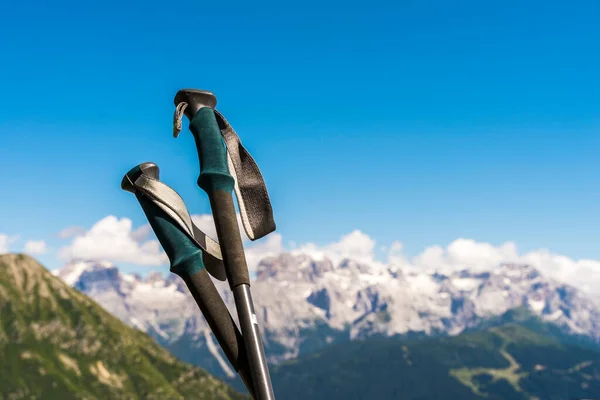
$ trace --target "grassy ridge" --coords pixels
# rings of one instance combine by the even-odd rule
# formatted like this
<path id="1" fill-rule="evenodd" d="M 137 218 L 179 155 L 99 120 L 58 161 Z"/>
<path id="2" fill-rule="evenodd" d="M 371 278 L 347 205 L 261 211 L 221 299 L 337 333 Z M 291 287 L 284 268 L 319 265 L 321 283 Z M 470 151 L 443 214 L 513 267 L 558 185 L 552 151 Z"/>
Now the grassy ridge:
<path id="1" fill-rule="evenodd" d="M 10 254 L 0 256 L 0 369 L 0 399 L 162 399 L 239 399 L 246 398 L 203 370 L 177 360 L 145 334 L 125 325 L 84 295 L 70 288 L 30 257 Z"/>

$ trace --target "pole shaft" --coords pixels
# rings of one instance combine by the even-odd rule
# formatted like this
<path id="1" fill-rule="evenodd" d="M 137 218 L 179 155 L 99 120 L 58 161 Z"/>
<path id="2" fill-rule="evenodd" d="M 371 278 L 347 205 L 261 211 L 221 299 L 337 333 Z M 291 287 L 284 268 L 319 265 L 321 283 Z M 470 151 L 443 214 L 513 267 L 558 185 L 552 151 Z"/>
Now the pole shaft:
<path id="1" fill-rule="evenodd" d="M 250 287 L 249 285 L 241 284 L 234 288 L 233 292 L 237 307 L 239 320 L 241 328 L 244 333 L 243 339 L 249 357 L 248 361 L 251 371 L 254 371 L 254 389 L 258 399 L 263 400 L 274 400 L 274 394 L 268 369 L 256 315 L 254 310 Z"/>
<path id="2" fill-rule="evenodd" d="M 258 400 L 274 400 L 274 395 L 257 320 L 254 308 L 249 284 L 244 281 L 234 284 L 235 278 L 229 280 L 233 293 L 249 365 L 252 372 L 254 390 Z M 209 195 L 217 232 L 225 266 L 228 271 L 247 271 L 247 265 L 234 206 L 232 194 L 221 190 L 216 190 Z"/>
<path id="3" fill-rule="evenodd" d="M 203 270 L 191 276 L 185 273 L 180 275 L 184 281 L 229 361 L 241 378 L 249 393 L 255 398 L 255 393 L 251 377 L 249 364 L 245 349 L 241 344 L 243 339 L 234 322 L 232 317 L 207 272 L 205 268 Z"/>

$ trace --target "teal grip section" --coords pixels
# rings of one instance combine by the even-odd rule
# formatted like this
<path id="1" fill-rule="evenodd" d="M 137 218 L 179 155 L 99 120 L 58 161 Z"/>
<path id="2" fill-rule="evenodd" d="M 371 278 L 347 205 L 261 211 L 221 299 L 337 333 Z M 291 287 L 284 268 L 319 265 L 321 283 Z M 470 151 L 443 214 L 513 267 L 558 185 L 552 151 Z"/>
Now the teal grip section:
<path id="1" fill-rule="evenodd" d="M 182 277 L 191 276 L 205 268 L 202 258 L 202 251 L 178 226 L 172 219 L 150 200 L 140 193 L 135 193 L 136 196 L 157 238 L 162 246 L 170 261 L 170 271 Z"/>
<path id="2" fill-rule="evenodd" d="M 216 191 L 224 191 L 230 193 L 233 191 L 235 182 L 233 177 L 229 172 L 228 167 L 226 150 L 213 108 L 206 107 L 202 107 L 195 115 L 190 122 L 190 129 L 195 139 L 198 155 L 200 162 L 200 174 L 197 182 L 199 187 L 203 189 L 209 196 Z"/>

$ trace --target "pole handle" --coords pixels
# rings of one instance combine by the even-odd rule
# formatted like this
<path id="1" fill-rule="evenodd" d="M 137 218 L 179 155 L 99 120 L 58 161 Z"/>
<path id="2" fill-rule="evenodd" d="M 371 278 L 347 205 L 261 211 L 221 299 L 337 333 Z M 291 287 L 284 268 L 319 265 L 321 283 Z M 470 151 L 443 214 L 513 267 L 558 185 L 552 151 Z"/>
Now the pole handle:
<path id="1" fill-rule="evenodd" d="M 206 268 L 202 259 L 202 251 L 189 237 L 175 221 L 164 211 L 153 203 L 151 199 L 137 189 L 134 184 L 141 175 L 145 175 L 155 180 L 159 180 L 159 169 L 157 165 L 153 163 L 143 163 L 131 169 L 123 178 L 121 185 L 122 189 L 133 193 L 136 197 L 146 216 L 149 223 L 170 261 L 170 271 L 179 275 L 184 273 L 190 276 Z M 198 260 L 198 262 L 190 262 L 189 259 Z"/>
<path id="2" fill-rule="evenodd" d="M 215 109 L 217 102 L 216 96 L 212 92 L 194 89 L 182 89 L 175 95 L 175 105 L 186 103 L 185 114 L 190 119 L 190 129 L 194 137 L 200 165 L 200 173 L 197 184 L 210 195 L 217 190 L 232 192 L 235 184 L 235 179 L 230 173 L 227 160 L 227 154 L 222 135 L 215 114 Z"/>
<path id="3" fill-rule="evenodd" d="M 175 104 L 186 103 L 187 105 L 185 112 L 190 120 L 189 128 L 194 137 L 200 165 L 200 173 L 197 183 L 208 195 L 214 215 L 215 225 L 222 249 L 224 262 L 227 266 L 226 273 L 231 289 L 241 284 L 251 284 L 242 244 L 232 194 L 235 184 L 235 179 L 231 174 L 228 167 L 227 152 L 215 113 L 216 98 L 211 92 L 189 89 L 182 89 L 175 96 Z"/>
<path id="4" fill-rule="evenodd" d="M 213 109 L 208 107 L 202 107 L 190 121 L 190 129 L 194 137 L 197 151 L 200 163 L 200 173 L 197 184 L 201 188 L 210 196 L 217 191 L 232 193 L 235 185 L 235 180 L 229 171 L 227 159 L 227 153 L 218 123 Z"/>
<path id="5" fill-rule="evenodd" d="M 252 382 L 243 339 L 233 319 L 204 266 L 202 250 L 185 234 L 177 223 L 159 207 L 143 194 L 136 190 L 130 183 L 136 181 L 140 174 L 145 174 L 158 180 L 159 169 L 155 164 L 145 163 L 135 167 L 127 173 L 123 179 L 122 185 L 123 189 L 134 193 L 149 223 L 170 261 L 170 271 L 181 277 L 184 281 L 229 361 L 232 366 L 240 375 L 250 393 L 254 394 Z"/>
<path id="6" fill-rule="evenodd" d="M 194 136 L 200 163 L 200 174 L 197 185 L 208 194 L 214 219 L 228 281 L 233 292 L 251 372 L 256 395 L 258 400 L 273 400 L 274 396 L 256 317 L 252 307 L 252 299 L 250 295 L 250 280 L 232 195 L 236 182 L 228 167 L 228 156 L 223 137 L 227 130 L 221 131 L 214 108 L 217 100 L 211 92 L 188 90 L 179 91 L 175 98 L 175 105 L 188 104 L 184 111 L 190 120 L 189 128 Z"/>

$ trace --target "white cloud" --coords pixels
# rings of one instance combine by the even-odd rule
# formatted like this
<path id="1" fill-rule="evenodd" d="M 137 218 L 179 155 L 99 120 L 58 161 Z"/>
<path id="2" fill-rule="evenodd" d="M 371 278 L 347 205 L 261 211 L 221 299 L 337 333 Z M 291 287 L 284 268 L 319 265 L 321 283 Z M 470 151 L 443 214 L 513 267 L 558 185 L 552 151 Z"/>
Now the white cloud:
<path id="1" fill-rule="evenodd" d="M 86 231 L 83 227 L 77 226 L 71 226 L 66 228 L 59 232 L 58 231 L 58 236 L 62 239 L 66 239 L 84 234 Z"/>
<path id="2" fill-rule="evenodd" d="M 490 270 L 502 263 L 510 262 L 528 264 L 534 267 L 544 275 L 557 281 L 572 285 L 582 290 L 592 293 L 600 294 L 600 261 L 584 259 L 577 260 L 542 249 L 520 254 L 514 242 L 507 242 L 499 246 L 495 246 L 489 243 L 479 242 L 469 239 L 457 239 L 444 248 L 440 246 L 432 246 L 427 248 L 420 254 L 411 260 L 411 267 L 430 268 L 444 272 L 461 269 L 480 270 Z"/>
<path id="3" fill-rule="evenodd" d="M 252 243 L 245 234 L 238 216 L 238 221 L 246 252 L 249 269 L 254 270 L 262 258 L 289 250 L 294 254 L 304 253 L 316 258 L 328 257 L 335 263 L 346 257 L 378 266 L 385 265 L 377 260 L 374 253 L 376 248 L 387 252 L 387 263 L 407 268 L 434 269 L 443 272 L 461 269 L 482 270 L 489 270 L 505 262 L 529 263 L 548 277 L 570 284 L 587 291 L 600 293 L 600 260 L 576 260 L 544 250 L 538 250 L 520 254 L 515 243 L 509 242 L 498 245 L 462 238 L 456 240 L 445 246 L 436 245 L 425 248 L 421 253 L 410 259 L 404 253 L 404 246 L 399 240 L 384 248 L 376 246 L 376 240 L 359 230 L 355 230 L 341 237 L 339 241 L 320 246 L 313 243 L 299 244 L 292 242 L 286 248 L 283 244 L 283 237 L 278 233 L 272 233 L 265 238 Z M 109 216 L 96 223 L 90 230 L 75 237 L 70 245 L 60 250 L 59 256 L 66 260 L 77 258 L 96 259 L 152 266 L 163 265 L 169 263 L 157 240 L 146 240 L 151 230 L 147 224 L 133 230 L 131 219 Z M 217 239 L 213 218 L 210 214 L 191 216 L 198 227 L 211 237 Z M 0 234 L 0 252 L 6 252 L 13 238 Z"/>
<path id="4" fill-rule="evenodd" d="M 149 224 L 145 224 L 140 227 L 132 232 L 131 235 L 133 239 L 137 242 L 143 242 L 147 239 L 150 234 L 152 230 L 150 225 Z"/>
<path id="5" fill-rule="evenodd" d="M 344 236 L 337 242 L 331 244 L 326 247 L 326 250 L 330 252 L 337 253 L 341 256 L 346 256 L 351 258 L 360 259 L 373 260 L 374 252 L 376 241 L 369 236 L 359 230 L 355 230 Z"/>
<path id="6" fill-rule="evenodd" d="M 4 234 L 0 234 L 0 254 L 4 254 L 10 252 L 11 250 L 11 245 L 15 243 L 18 239 L 18 236 L 11 236 Z"/>
<path id="7" fill-rule="evenodd" d="M 412 259 L 412 264 L 421 267 L 425 267 L 443 270 L 448 269 L 452 270 L 466 268 L 474 270 L 486 270 L 504 262 L 518 262 L 519 258 L 516 246 L 513 242 L 507 242 L 497 247 L 488 243 L 477 242 L 471 239 L 461 239 L 454 240 L 445 249 L 439 246 L 432 246 L 427 248 L 420 254 Z"/>
<path id="8" fill-rule="evenodd" d="M 8 252 L 9 250 L 9 239 L 8 235 L 2 234 L 0 234 L 0 254 L 3 254 Z"/>
<path id="9" fill-rule="evenodd" d="M 543 273 L 559 281 L 567 283 L 579 288 L 587 292 L 592 293 L 600 294 L 600 261 L 586 259 L 574 260 L 567 257 L 544 250 L 538 250 L 527 253 L 520 257 L 520 261 L 532 265 Z"/>
<path id="10" fill-rule="evenodd" d="M 331 259 L 335 264 L 345 258 L 350 258 L 357 261 L 365 263 L 370 263 L 376 265 L 381 265 L 381 263 L 375 260 L 374 250 L 376 246 L 376 241 L 366 234 L 359 230 L 355 230 L 341 237 L 339 241 L 328 244 L 324 246 L 319 246 L 313 243 L 308 243 L 300 246 L 292 252 L 297 254 L 300 253 L 307 254 L 316 259 L 321 259 L 324 257 Z"/>
<path id="11" fill-rule="evenodd" d="M 67 260 L 77 259 L 106 260 L 114 262 L 122 262 L 140 265 L 153 266 L 168 264 L 168 259 L 162 250 L 157 240 L 139 241 L 139 229 L 133 232 L 131 219 L 125 218 L 118 219 L 114 216 L 108 216 L 97 222 L 89 231 L 75 237 L 70 245 L 61 249 L 58 254 L 60 259 Z"/>
<path id="12" fill-rule="evenodd" d="M 407 264 L 407 260 L 403 252 L 404 248 L 404 244 L 398 241 L 394 241 L 390 246 L 387 252 L 388 259 L 387 262 L 394 265 L 401 266 Z M 383 248 L 387 249 L 384 245 Z M 385 251 L 384 249 L 381 250 Z"/>
<path id="13" fill-rule="evenodd" d="M 422 253 L 415 257 L 413 259 L 412 263 L 419 266 L 435 268 L 439 268 L 444 259 L 444 250 L 441 246 L 435 245 L 426 248 Z"/>
<path id="14" fill-rule="evenodd" d="M 47 245 L 45 241 L 43 240 L 30 240 L 25 243 L 24 248 L 24 252 L 31 255 L 40 255 L 46 253 L 47 249 Z"/>
<path id="15" fill-rule="evenodd" d="M 585 259 L 575 260 L 565 256 L 549 252 L 542 249 L 520 254 L 515 243 L 510 241 L 499 245 L 495 245 L 470 239 L 461 238 L 452 242 L 445 247 L 434 245 L 426 248 L 418 255 L 410 259 L 403 253 L 403 244 L 397 241 L 392 243 L 388 249 L 388 263 L 407 268 L 431 269 L 443 272 L 448 272 L 464 269 L 479 271 L 491 270 L 500 264 L 510 262 L 529 264 L 548 277 L 564 283 L 572 285 L 582 290 L 600 295 L 600 260 L 591 260 Z M 323 246 L 318 246 L 313 243 L 308 243 L 300 246 L 292 253 L 304 253 L 316 258 L 328 257 L 334 262 L 339 262 L 342 257 L 350 257 L 377 265 L 382 265 L 374 260 L 373 251 L 376 242 L 367 235 L 359 231 L 355 231 L 342 237 L 340 241 Z"/>

